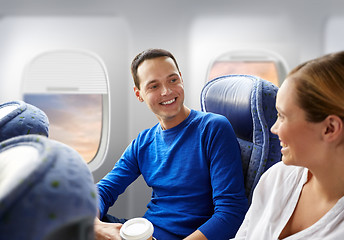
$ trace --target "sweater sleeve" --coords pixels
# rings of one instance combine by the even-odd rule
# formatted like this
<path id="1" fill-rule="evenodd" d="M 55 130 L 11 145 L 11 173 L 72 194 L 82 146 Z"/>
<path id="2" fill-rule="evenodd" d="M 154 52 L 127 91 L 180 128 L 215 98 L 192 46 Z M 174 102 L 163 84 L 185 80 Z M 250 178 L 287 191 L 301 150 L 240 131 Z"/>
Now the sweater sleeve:
<path id="1" fill-rule="evenodd" d="M 99 210 L 100 218 L 101 220 L 108 210 L 115 202 L 120 194 L 122 194 L 125 190 L 140 174 L 140 173 L 135 155 L 135 139 L 127 148 L 121 157 L 116 163 L 114 167 L 104 178 L 100 180 L 97 184 L 99 199 Z"/>
<path id="2" fill-rule="evenodd" d="M 213 196 L 214 213 L 209 220 L 198 228 L 209 240 L 214 239 L 228 239 L 234 237 L 243 220 L 248 208 L 248 202 L 245 194 L 244 185 L 244 181 L 239 144 L 238 143 L 234 132 L 230 124 L 227 119 L 221 116 L 215 119 L 218 121 L 212 120 L 205 128 L 205 147 L 209 161 L 211 181 Z"/>

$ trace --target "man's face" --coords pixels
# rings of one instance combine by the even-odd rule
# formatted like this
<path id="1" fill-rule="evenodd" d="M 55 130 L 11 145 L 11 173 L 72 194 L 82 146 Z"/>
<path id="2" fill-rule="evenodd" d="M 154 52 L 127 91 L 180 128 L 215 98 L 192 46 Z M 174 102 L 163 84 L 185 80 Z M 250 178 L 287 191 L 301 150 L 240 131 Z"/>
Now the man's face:
<path id="1" fill-rule="evenodd" d="M 154 114 L 158 117 L 159 121 L 173 121 L 184 120 L 185 118 L 183 110 L 184 94 L 184 87 L 181 75 L 172 59 L 168 57 L 158 57 L 160 58 L 148 59 L 139 65 L 137 73 L 140 83 L 140 90 L 134 87 L 135 94 L 140 101 L 145 101 L 148 106 Z"/>

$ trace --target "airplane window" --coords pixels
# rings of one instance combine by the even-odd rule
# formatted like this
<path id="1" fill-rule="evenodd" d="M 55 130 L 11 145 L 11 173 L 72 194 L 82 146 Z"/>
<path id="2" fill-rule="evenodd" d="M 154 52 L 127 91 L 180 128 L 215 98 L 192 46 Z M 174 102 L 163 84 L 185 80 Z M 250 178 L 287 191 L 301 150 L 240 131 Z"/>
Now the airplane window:
<path id="1" fill-rule="evenodd" d="M 277 71 L 275 63 L 270 61 L 268 62 L 257 62 L 235 61 L 217 61 L 213 63 L 213 64 L 208 77 L 208 81 L 220 76 L 232 74 L 239 74 L 254 75 L 271 82 L 278 86 L 279 84 Z"/>
<path id="2" fill-rule="evenodd" d="M 72 49 L 61 49 L 41 53 L 32 59 L 26 67 L 23 74 L 22 93 L 24 101 L 37 107 L 44 111 L 48 116 L 50 125 L 49 130 L 49 138 L 65 143 L 77 151 L 91 167 L 98 164 L 102 161 L 108 144 L 109 120 L 109 105 L 108 82 L 107 72 L 103 63 L 97 55 L 87 51 Z"/>
<path id="3" fill-rule="evenodd" d="M 24 101 L 38 107 L 46 113 L 49 119 L 49 138 L 62 142 L 70 146 L 81 154 L 81 155 L 88 164 L 96 156 L 100 143 L 102 128 L 102 94 L 24 94 Z"/>
<path id="4" fill-rule="evenodd" d="M 226 53 L 222 55 L 217 58 L 211 63 L 209 67 L 206 81 L 209 81 L 217 77 L 225 75 L 233 74 L 254 75 L 269 81 L 273 83 L 278 87 L 285 76 L 285 67 L 281 60 L 276 55 L 269 52 L 253 50 L 249 51 L 247 50 L 245 51 L 235 51 Z"/>

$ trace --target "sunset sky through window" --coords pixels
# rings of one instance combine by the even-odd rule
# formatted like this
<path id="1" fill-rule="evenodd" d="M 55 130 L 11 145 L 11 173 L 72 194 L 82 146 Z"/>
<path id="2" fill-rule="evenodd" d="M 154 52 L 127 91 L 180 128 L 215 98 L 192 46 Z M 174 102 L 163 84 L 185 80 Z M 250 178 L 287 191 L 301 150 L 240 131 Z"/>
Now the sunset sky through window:
<path id="1" fill-rule="evenodd" d="M 277 86 L 279 85 L 277 70 L 274 62 L 270 61 L 255 62 L 235 61 L 216 61 L 212 66 L 210 72 L 208 76 L 208 81 L 217 77 L 230 74 L 238 74 L 253 75 L 269 81 L 273 83 Z"/>
<path id="2" fill-rule="evenodd" d="M 100 141 L 102 126 L 102 94 L 25 94 L 24 101 L 33 105 L 41 109 L 47 114 L 50 123 L 49 130 L 49 138 L 62 142 L 68 145 L 78 151 L 87 163 L 93 159 L 97 153 Z"/>

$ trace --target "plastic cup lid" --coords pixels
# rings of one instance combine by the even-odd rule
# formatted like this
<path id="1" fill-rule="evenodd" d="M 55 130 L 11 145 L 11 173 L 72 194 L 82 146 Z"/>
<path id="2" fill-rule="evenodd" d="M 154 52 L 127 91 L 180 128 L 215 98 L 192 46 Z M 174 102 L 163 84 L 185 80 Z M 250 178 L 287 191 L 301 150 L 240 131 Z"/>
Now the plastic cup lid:
<path id="1" fill-rule="evenodd" d="M 120 234 L 123 239 L 128 240 L 145 240 L 152 236 L 153 232 L 154 232 L 154 228 L 151 222 L 144 218 L 134 218 L 129 220 L 124 223 L 120 230 Z"/>

